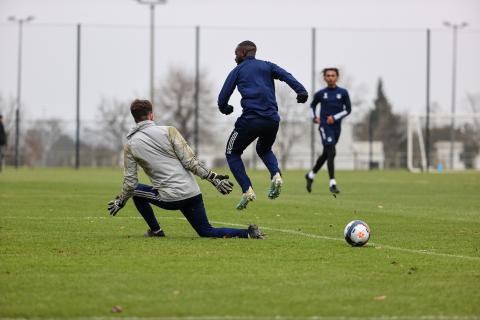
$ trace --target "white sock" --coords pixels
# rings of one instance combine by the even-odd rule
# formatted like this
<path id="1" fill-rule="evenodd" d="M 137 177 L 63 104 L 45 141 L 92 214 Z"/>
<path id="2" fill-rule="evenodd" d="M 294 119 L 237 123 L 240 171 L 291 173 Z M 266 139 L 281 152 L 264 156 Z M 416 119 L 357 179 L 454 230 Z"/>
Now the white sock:
<path id="1" fill-rule="evenodd" d="M 334 179 L 330 179 L 330 188 L 332 185 L 336 185 L 336 180 Z"/>
<path id="2" fill-rule="evenodd" d="M 315 176 L 315 173 L 312 171 L 311 170 L 308 174 L 308 178 L 312 179 L 313 180 Z"/>

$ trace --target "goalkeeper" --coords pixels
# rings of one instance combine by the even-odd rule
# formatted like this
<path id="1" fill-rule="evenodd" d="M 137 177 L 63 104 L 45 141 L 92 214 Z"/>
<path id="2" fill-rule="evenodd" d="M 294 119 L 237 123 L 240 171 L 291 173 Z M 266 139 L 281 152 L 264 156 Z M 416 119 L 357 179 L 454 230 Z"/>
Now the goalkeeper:
<path id="1" fill-rule="evenodd" d="M 201 192 L 193 174 L 211 182 L 219 192 L 225 195 L 231 193 L 233 185 L 226 175 L 221 175 L 209 170 L 197 160 L 191 149 L 176 128 L 167 126 L 159 126 L 154 123 L 151 103 L 146 100 L 135 100 L 131 105 L 130 109 L 137 125 L 127 134 L 127 142 L 124 149 L 124 178 L 122 191 L 116 198 L 108 204 L 108 209 L 111 215 L 115 216 L 131 196 L 136 207 L 150 228 L 144 235 L 148 237 L 164 237 L 165 233 L 161 228 L 152 209 L 151 204 L 167 210 L 180 210 L 200 237 L 222 238 L 227 237 L 252 238 L 263 239 L 263 235 L 256 225 L 251 225 L 246 229 L 222 228 L 215 228 L 210 225 L 206 213 Z M 137 166 L 141 166 L 153 185 L 151 186 L 138 183 Z"/>

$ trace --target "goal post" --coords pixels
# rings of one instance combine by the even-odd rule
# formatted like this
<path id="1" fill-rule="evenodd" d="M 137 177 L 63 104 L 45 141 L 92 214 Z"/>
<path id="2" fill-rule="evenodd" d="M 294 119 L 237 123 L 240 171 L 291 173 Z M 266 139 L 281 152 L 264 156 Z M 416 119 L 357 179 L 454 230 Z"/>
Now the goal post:
<path id="1" fill-rule="evenodd" d="M 428 169 L 441 171 L 480 170 L 480 114 L 474 113 L 460 113 L 455 115 L 435 113 L 430 114 L 429 127 L 429 140 L 426 136 L 426 114 L 410 113 L 407 118 L 407 168 L 412 172 L 422 172 Z M 427 152 L 429 149 L 430 161 L 427 161 Z M 430 168 L 427 168 L 427 163 L 430 163 Z"/>

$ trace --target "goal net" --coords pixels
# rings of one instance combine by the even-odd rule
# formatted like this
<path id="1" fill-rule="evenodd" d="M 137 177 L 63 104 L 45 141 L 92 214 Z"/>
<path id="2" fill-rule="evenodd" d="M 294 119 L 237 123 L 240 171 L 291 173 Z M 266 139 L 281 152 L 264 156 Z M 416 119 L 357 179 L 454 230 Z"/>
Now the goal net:
<path id="1" fill-rule="evenodd" d="M 443 114 L 431 113 L 429 119 L 429 129 L 427 132 L 427 118 L 425 114 L 409 114 L 407 124 L 407 164 L 409 171 L 416 172 L 431 170 L 441 171 L 466 170 L 480 170 L 480 114 L 474 113 L 464 113 L 453 116 L 449 114 Z"/>

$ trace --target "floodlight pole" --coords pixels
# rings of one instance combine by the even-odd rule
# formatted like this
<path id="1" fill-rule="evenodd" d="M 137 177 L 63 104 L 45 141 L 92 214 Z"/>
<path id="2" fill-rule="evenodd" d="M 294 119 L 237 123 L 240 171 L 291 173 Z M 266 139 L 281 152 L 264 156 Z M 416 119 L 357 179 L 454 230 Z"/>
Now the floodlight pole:
<path id="1" fill-rule="evenodd" d="M 79 170 L 80 164 L 80 83 L 81 77 L 80 79 L 81 65 L 81 24 L 77 24 L 77 40 L 76 73 L 76 128 L 75 151 L 75 168 Z"/>
<path id="2" fill-rule="evenodd" d="M 155 6 L 154 4 L 150 4 L 150 99 L 153 107 L 154 103 L 154 84 L 155 64 L 154 54 L 155 52 Z"/>
<path id="3" fill-rule="evenodd" d="M 373 110 L 371 110 L 369 114 L 368 134 L 369 149 L 368 158 L 368 170 L 372 170 L 373 168 Z"/>
<path id="4" fill-rule="evenodd" d="M 18 23 L 19 28 L 18 37 L 18 53 L 17 76 L 17 97 L 15 115 L 15 168 L 19 168 L 20 164 L 19 148 L 20 140 L 20 114 L 21 102 L 22 64 L 22 53 L 23 31 L 23 25 L 33 20 L 34 18 L 33 16 L 29 16 L 25 18 L 17 18 L 12 16 L 7 19 L 12 22 Z"/>
<path id="5" fill-rule="evenodd" d="M 425 134 L 426 156 L 426 172 L 429 172 L 430 166 L 430 149 L 431 151 L 430 142 L 430 58 L 431 46 L 430 48 L 431 42 L 431 33 L 430 29 L 427 29 L 426 36 L 426 123 Z"/>
<path id="6" fill-rule="evenodd" d="M 199 110 L 200 78 L 200 72 L 199 68 L 200 62 L 199 63 L 200 53 L 200 27 L 196 25 L 195 30 L 195 81 L 194 104 L 194 149 L 197 157 L 199 153 Z"/>
<path id="7" fill-rule="evenodd" d="M 154 99 L 154 91 L 155 69 L 155 12 L 155 6 L 161 4 L 165 4 L 167 0 L 135 0 L 140 4 L 145 4 L 149 5 L 150 11 L 150 100 L 153 106 L 155 106 Z"/>
<path id="8" fill-rule="evenodd" d="M 465 21 L 460 24 L 453 24 L 449 22 L 444 22 L 444 26 L 452 29 L 452 82 L 451 115 L 450 142 L 450 147 L 449 162 L 450 170 L 454 170 L 454 155 L 455 125 L 456 101 L 456 90 L 457 56 L 457 34 L 459 29 L 469 26 Z"/>
<path id="9" fill-rule="evenodd" d="M 18 42 L 18 53 L 17 76 L 17 101 L 16 105 L 17 105 L 15 113 L 15 168 L 19 168 L 20 163 L 19 154 L 19 148 L 20 138 L 19 140 L 20 132 L 20 119 L 21 97 L 21 86 L 22 64 L 22 53 L 23 31 L 23 18 L 17 21 L 19 25 Z"/>
<path id="10" fill-rule="evenodd" d="M 311 30 L 311 93 L 310 93 L 312 100 L 315 93 L 316 77 L 316 29 L 314 26 Z M 312 168 L 315 160 L 315 124 L 311 120 L 310 131 L 310 150 L 311 148 L 310 157 L 310 165 Z"/>

